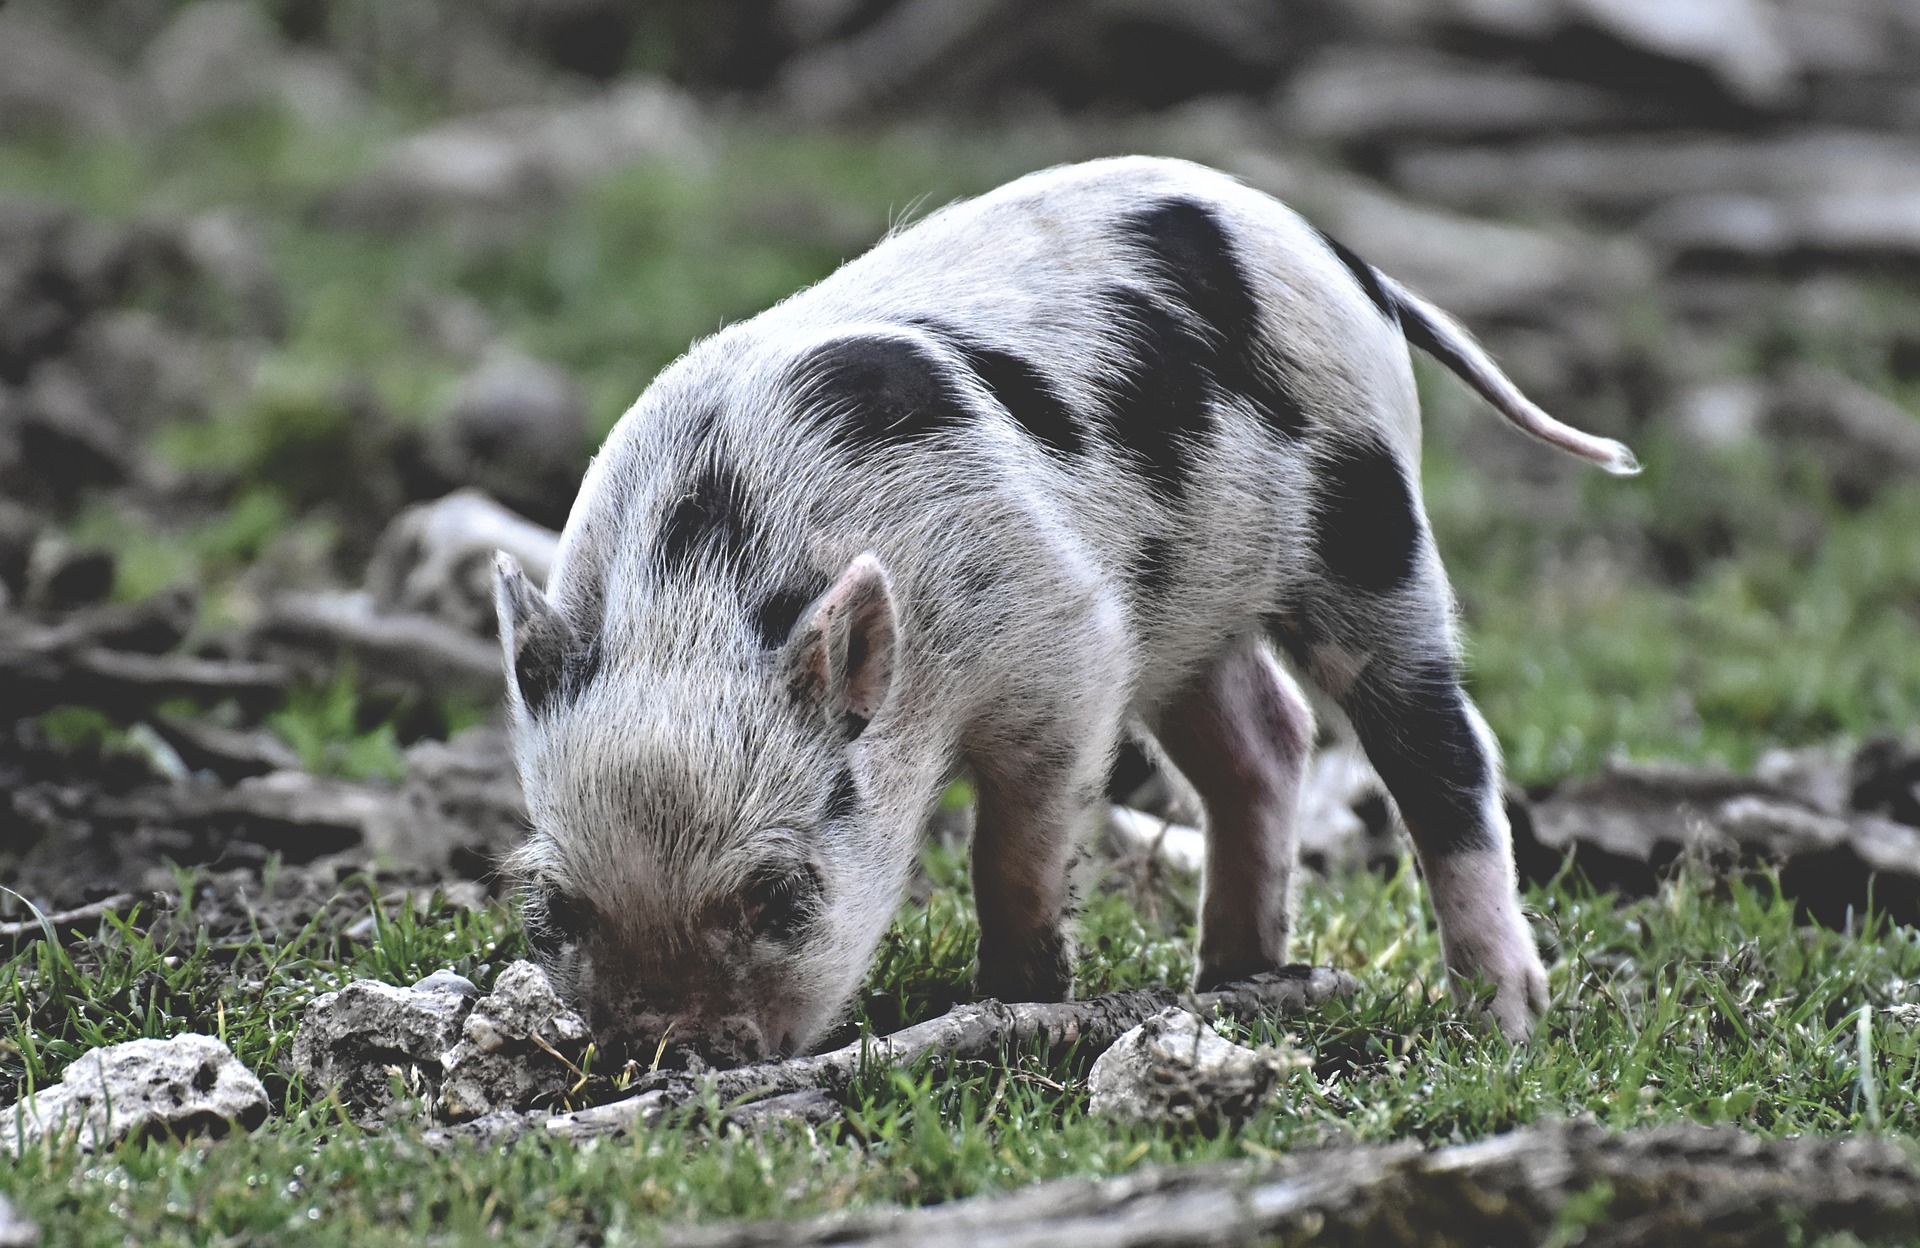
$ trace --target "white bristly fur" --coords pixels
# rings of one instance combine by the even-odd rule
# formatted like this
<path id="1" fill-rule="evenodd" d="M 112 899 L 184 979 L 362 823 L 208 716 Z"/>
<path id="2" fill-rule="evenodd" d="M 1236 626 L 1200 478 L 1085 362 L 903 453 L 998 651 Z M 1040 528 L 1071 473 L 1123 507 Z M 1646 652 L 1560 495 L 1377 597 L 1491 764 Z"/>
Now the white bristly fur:
<path id="1" fill-rule="evenodd" d="M 516 750 L 535 832 L 513 865 L 527 887 L 530 924 L 560 923 L 545 959 L 601 1028 L 632 1036 L 708 1039 L 724 1058 L 807 1046 L 832 1024 L 861 979 L 910 877 L 923 825 L 949 780 L 970 772 L 981 802 L 975 869 L 983 929 L 979 987 L 1004 996 L 1063 990 L 1066 862 L 1074 836 L 1095 817 L 1106 770 L 1129 725 L 1157 733 L 1179 718 L 1207 741 L 1250 752 L 1206 797 L 1212 823 L 1273 857 L 1257 885 L 1283 891 L 1275 913 L 1206 920 L 1236 947 L 1203 950 L 1203 961 L 1244 971 L 1281 958 L 1304 713 L 1286 682 L 1250 660 L 1274 638 L 1335 697 L 1384 696 L 1455 656 L 1449 591 L 1418 510 L 1419 414 L 1406 339 L 1328 244 L 1287 207 L 1218 173 L 1183 162 L 1128 157 L 1037 173 L 898 232 L 818 285 L 701 342 L 659 376 L 608 437 L 579 491 L 545 595 L 502 572 L 502 633 L 510 663 L 563 635 L 581 676 L 533 709 L 515 683 Z M 1153 490 L 1096 423 L 1131 362 L 1103 288 L 1161 292 L 1170 282 L 1116 235 L 1117 220 L 1170 198 L 1201 205 L 1227 236 L 1287 385 L 1311 423 L 1297 438 L 1278 437 L 1244 398 L 1215 394 L 1209 433 L 1190 442 L 1179 494 Z M 1539 968 L 1516 905 L 1504 821 L 1430 831 L 1451 816 L 1409 809 L 1459 973 L 1494 979 L 1501 1025 L 1522 1035 L 1541 1007 Z M 755 610 L 776 589 L 823 593 L 866 551 L 884 567 L 898 630 L 878 709 L 864 729 L 834 719 L 833 688 L 794 693 L 799 637 L 770 647 L 755 633 Z M 861 334 L 906 338 L 947 369 L 970 417 L 964 425 L 862 455 L 832 444 L 832 398 L 793 385 L 793 365 L 819 345 Z M 1331 578 L 1314 551 L 1328 457 L 1357 442 L 1384 448 L 1405 478 L 1415 518 L 1404 584 L 1362 595 Z M 929 320 L 1031 363 L 1087 434 L 1079 455 L 1051 453 L 1013 419 Z M 1534 408 L 1448 318 L 1390 283 L 1392 301 L 1440 341 L 1475 387 L 1528 432 L 1617 468 L 1631 461 L 1624 448 L 1565 428 Z M 662 527 L 715 462 L 736 481 L 746 520 L 674 571 L 661 570 Z M 756 877 L 810 862 L 821 885 L 803 935 L 782 942 L 743 934 Z M 1129 576 L 1145 548 L 1164 554 L 1164 579 L 1149 596 Z M 1497 759 L 1471 780 L 1474 801 L 1497 807 Z M 1256 696 L 1208 685 L 1237 671 L 1272 686 Z M 856 801 L 826 815 L 835 778 L 851 770 Z M 1273 749 L 1233 746 L 1272 730 L 1288 739 Z M 1257 803 L 1230 789 L 1250 773 L 1263 787 Z"/>

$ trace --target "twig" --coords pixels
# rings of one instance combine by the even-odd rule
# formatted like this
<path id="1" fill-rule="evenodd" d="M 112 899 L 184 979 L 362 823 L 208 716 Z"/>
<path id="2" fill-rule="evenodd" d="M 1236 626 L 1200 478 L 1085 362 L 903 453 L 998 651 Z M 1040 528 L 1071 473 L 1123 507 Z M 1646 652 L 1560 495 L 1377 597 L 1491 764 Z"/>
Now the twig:
<path id="1" fill-rule="evenodd" d="M 1211 992 L 1188 994 L 1167 988 L 1117 991 L 1084 1002 L 1007 1004 L 993 1000 L 956 1007 L 941 1017 L 880 1038 L 868 1038 L 817 1056 L 753 1065 L 700 1077 L 666 1072 L 651 1077 L 653 1086 L 623 1100 L 555 1117 L 546 1125 L 553 1134 L 574 1138 L 611 1134 L 649 1124 L 665 1113 L 711 1095 L 724 1104 L 812 1089 L 841 1093 L 858 1072 L 872 1067 L 906 1065 L 928 1057 L 990 1061 L 1009 1049 L 1059 1053 L 1076 1046 L 1089 1057 L 1107 1049 L 1119 1035 L 1167 1007 L 1180 1004 L 1204 1016 L 1222 1014 L 1244 1022 L 1273 1013 L 1296 1014 L 1355 990 L 1351 975 L 1321 967 L 1292 967 Z"/>
<path id="2" fill-rule="evenodd" d="M 0 947 L 14 949 L 35 939 L 44 938 L 49 927 L 57 934 L 67 934 L 85 924 L 97 922 L 107 915 L 132 907 L 140 900 L 132 893 L 121 893 L 80 907 L 48 914 L 40 918 L 0 923 Z"/>

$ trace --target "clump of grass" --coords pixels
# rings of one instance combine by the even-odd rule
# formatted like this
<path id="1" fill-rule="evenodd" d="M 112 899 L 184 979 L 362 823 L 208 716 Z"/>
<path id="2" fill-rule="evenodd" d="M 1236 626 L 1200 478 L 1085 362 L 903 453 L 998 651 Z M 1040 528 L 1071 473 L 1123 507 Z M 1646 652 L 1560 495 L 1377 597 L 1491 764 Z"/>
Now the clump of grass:
<path id="1" fill-rule="evenodd" d="M 289 692 L 286 706 L 268 716 L 268 725 L 300 756 L 303 767 L 312 773 L 358 779 L 403 780 L 407 769 L 394 722 L 390 719 L 365 728 L 356 672 L 351 664 L 344 664 L 329 685 L 296 687 Z"/>

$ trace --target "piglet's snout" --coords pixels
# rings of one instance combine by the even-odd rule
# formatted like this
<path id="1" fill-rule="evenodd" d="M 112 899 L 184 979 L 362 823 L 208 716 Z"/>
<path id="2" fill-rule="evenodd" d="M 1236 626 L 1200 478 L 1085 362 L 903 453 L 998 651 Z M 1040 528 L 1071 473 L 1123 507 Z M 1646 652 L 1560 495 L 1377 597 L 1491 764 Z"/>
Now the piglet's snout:
<path id="1" fill-rule="evenodd" d="M 647 1013 L 595 1028 L 604 1049 L 626 1061 L 668 1069 L 708 1067 L 726 1068 L 776 1057 L 759 1022 L 745 1015 L 715 1016 Z"/>

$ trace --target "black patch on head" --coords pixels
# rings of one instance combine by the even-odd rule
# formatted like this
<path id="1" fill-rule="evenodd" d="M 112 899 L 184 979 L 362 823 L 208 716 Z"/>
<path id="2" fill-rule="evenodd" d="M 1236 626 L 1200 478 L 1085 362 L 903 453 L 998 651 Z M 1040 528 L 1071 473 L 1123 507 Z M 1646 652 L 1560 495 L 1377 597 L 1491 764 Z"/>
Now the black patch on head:
<path id="1" fill-rule="evenodd" d="M 1307 425 L 1304 410 L 1277 362 L 1274 346 L 1266 338 L 1257 300 L 1228 237 L 1211 211 L 1198 201 L 1174 197 L 1128 216 L 1122 226 L 1129 241 L 1149 258 L 1164 285 L 1173 292 L 1200 328 L 1209 349 L 1206 365 L 1220 387 L 1251 402 L 1271 429 L 1296 437 Z"/>
<path id="2" fill-rule="evenodd" d="M 776 591 L 761 603 L 754 613 L 754 627 L 762 647 L 766 649 L 778 649 L 787 642 L 807 606 L 826 591 L 827 585 L 823 583 L 814 588 L 787 587 Z"/>
<path id="3" fill-rule="evenodd" d="M 858 809 L 859 797 L 855 780 L 851 770 L 843 767 L 836 777 L 821 818 L 828 821 L 845 819 L 853 815 Z"/>
<path id="4" fill-rule="evenodd" d="M 965 425 L 973 416 L 942 362 L 911 338 L 887 335 L 862 335 L 835 340 L 810 351 L 794 365 L 790 379 L 827 426 L 836 441 L 860 450 L 885 449 Z"/>
<path id="5" fill-rule="evenodd" d="M 1454 665 L 1443 661 L 1416 665 L 1412 670 L 1393 673 L 1370 666 L 1343 704 L 1370 760 L 1391 793 L 1422 854 L 1448 854 L 1496 849 L 1485 820 L 1484 805 L 1494 772 L 1492 762 L 1473 728 Z"/>
<path id="6" fill-rule="evenodd" d="M 1128 576 L 1139 592 L 1140 597 L 1148 602 L 1163 598 L 1174 572 L 1171 543 L 1165 538 L 1156 536 L 1145 540 L 1128 566 Z"/>
<path id="7" fill-rule="evenodd" d="M 1212 428 L 1211 346 L 1186 318 L 1158 300 L 1135 290 L 1114 287 L 1100 296 L 1126 359 L 1105 412 L 1105 424 L 1151 489 L 1164 498 L 1183 496 L 1194 444 Z"/>
<path id="8" fill-rule="evenodd" d="M 727 464 L 715 459 L 699 470 L 670 507 L 658 535 L 658 563 L 666 575 L 681 573 L 695 558 L 728 558 L 736 555 L 747 546 L 752 528 L 749 499 L 738 478 Z"/>
<path id="9" fill-rule="evenodd" d="M 1372 592 L 1385 592 L 1401 586 L 1413 572 L 1422 529 L 1407 479 L 1395 455 L 1376 442 L 1335 444 L 1320 468 L 1320 506 L 1315 517 L 1315 546 L 1321 563 L 1332 576 L 1353 587 Z"/>
<path id="10" fill-rule="evenodd" d="M 1398 306 L 1381 281 L 1380 274 L 1369 264 L 1339 241 L 1324 231 L 1316 229 L 1315 233 L 1348 270 L 1362 289 L 1385 316 L 1397 326 L 1400 322 Z"/>
<path id="11" fill-rule="evenodd" d="M 1085 446 L 1080 420 L 1063 402 L 1032 362 L 1012 353 L 989 347 L 950 327 L 934 321 L 922 321 L 921 325 L 960 354 L 975 376 L 1016 423 L 1045 448 L 1062 457 L 1076 457 Z"/>

